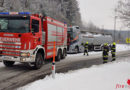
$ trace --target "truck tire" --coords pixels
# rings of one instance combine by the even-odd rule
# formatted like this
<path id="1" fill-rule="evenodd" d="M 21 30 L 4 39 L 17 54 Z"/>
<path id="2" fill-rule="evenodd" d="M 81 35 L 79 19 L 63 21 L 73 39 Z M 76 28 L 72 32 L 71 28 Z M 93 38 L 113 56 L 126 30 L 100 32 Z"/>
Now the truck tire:
<path id="1" fill-rule="evenodd" d="M 62 55 L 60 50 L 59 49 L 56 57 L 56 61 L 60 61 L 61 59 L 61 55 Z"/>
<path id="2" fill-rule="evenodd" d="M 15 62 L 13 61 L 8 61 L 4 60 L 3 62 L 6 67 L 12 67 L 13 66 Z"/>
<path id="3" fill-rule="evenodd" d="M 79 53 L 79 48 L 77 47 L 75 47 L 75 52 L 76 54 Z"/>
<path id="4" fill-rule="evenodd" d="M 45 61 L 44 60 L 41 53 L 38 53 L 37 52 L 35 61 L 34 65 L 34 69 L 40 69 Z"/>
<path id="5" fill-rule="evenodd" d="M 66 50 L 65 49 L 63 50 L 62 59 L 65 59 L 66 55 Z"/>

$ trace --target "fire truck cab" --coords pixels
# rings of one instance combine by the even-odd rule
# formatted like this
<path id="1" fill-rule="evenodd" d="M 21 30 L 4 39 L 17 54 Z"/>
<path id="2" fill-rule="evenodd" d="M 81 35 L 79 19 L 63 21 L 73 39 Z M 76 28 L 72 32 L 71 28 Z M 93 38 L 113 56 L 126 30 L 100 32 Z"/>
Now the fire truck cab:
<path id="1" fill-rule="evenodd" d="M 16 62 L 28 63 L 36 69 L 38 69 L 42 67 L 42 65 L 46 62 L 44 61 L 53 57 L 53 51 L 54 41 L 56 44 L 56 51 L 55 49 L 56 55 L 56 60 L 60 61 L 59 60 L 66 57 L 67 43 L 67 26 L 66 24 L 56 20 L 49 17 L 45 17 L 41 15 L 37 14 L 31 14 L 28 12 L 1 12 L 0 15 L 0 59 L 7 67 L 14 66 L 12 65 Z"/>

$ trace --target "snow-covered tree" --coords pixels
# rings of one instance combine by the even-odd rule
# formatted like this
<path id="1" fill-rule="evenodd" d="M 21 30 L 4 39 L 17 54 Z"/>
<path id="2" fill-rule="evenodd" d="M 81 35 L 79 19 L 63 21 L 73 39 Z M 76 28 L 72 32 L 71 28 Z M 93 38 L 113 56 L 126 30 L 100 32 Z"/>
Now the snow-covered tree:
<path id="1" fill-rule="evenodd" d="M 18 12 L 23 11 L 28 11 L 34 13 L 43 13 L 49 16 L 59 20 L 63 22 L 65 22 L 70 25 L 77 25 L 81 26 L 82 25 L 81 21 L 81 17 L 79 11 L 78 3 L 77 0 L 0 0 L 0 12 L 13 11 L 13 12 L 16 11 Z"/>

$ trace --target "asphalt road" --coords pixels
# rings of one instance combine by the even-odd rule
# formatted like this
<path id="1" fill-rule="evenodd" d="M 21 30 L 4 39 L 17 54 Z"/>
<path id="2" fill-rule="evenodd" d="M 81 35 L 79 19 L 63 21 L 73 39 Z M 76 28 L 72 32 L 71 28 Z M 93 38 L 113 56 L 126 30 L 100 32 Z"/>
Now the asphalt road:
<path id="1" fill-rule="evenodd" d="M 0 90 L 13 90 L 17 88 L 27 84 L 36 80 L 44 78 L 45 76 L 50 74 L 51 72 L 51 62 L 49 62 L 43 66 L 40 70 L 34 70 L 30 68 L 26 65 L 25 64 L 21 64 L 17 63 L 18 64 L 14 65 L 14 67 L 9 68 L 2 66 L 4 67 L 0 67 Z M 71 70 L 75 70 L 83 68 L 88 68 L 92 66 L 93 65 L 98 65 L 102 64 L 103 60 L 102 62 L 102 56 L 101 58 L 102 54 L 100 53 L 96 54 L 88 56 L 81 56 L 83 55 L 77 56 L 70 56 L 65 59 L 60 61 L 61 62 L 56 62 L 56 71 L 57 73 L 62 72 L 67 72 Z M 122 52 L 118 52 L 117 55 L 117 59 L 122 59 L 130 56 L 130 52 L 128 51 L 124 51 Z M 111 59 L 112 58 L 109 58 L 109 62 Z"/>

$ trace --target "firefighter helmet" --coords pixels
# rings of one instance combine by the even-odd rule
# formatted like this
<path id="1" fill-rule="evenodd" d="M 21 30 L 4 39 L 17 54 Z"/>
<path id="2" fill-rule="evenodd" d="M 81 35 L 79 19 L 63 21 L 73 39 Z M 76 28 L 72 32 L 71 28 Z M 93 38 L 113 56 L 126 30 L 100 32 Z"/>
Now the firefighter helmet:
<path id="1" fill-rule="evenodd" d="M 114 43 L 113 41 L 113 45 L 116 45 L 115 41 Z"/>
<path id="2" fill-rule="evenodd" d="M 106 43 L 104 43 L 104 46 L 106 46 Z"/>
<path id="3" fill-rule="evenodd" d="M 104 46 L 108 46 L 108 43 L 104 43 Z"/>

